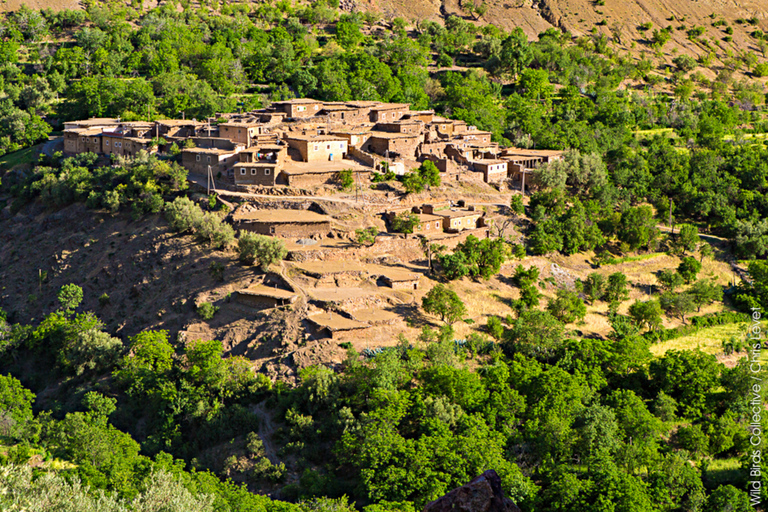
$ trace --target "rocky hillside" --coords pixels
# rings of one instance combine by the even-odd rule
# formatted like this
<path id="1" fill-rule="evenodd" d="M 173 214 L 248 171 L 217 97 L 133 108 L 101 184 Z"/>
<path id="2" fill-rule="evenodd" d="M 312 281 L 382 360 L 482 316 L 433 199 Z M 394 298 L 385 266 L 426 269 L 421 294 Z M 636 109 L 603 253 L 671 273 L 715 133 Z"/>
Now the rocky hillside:
<path id="1" fill-rule="evenodd" d="M 479 24 L 492 23 L 507 30 L 520 26 L 530 38 L 554 26 L 577 36 L 587 35 L 595 32 L 617 40 L 618 45 L 636 55 L 648 49 L 654 29 L 670 28 L 670 44 L 664 45 L 664 53 L 668 55 L 683 53 L 698 55 L 708 52 L 703 44 L 689 40 L 688 31 L 701 26 L 705 29 L 699 39 L 709 39 L 725 51 L 762 53 L 751 33 L 756 29 L 768 30 L 768 3 L 757 0 L 542 0 L 414 0 L 344 0 L 339 7 L 343 10 L 376 11 L 386 19 L 401 17 L 416 23 L 428 20 L 440 21 L 453 14 L 475 21 Z M 5 0 L 0 6 L 0 11 L 15 11 L 22 5 L 37 9 L 77 9 L 83 6 L 78 0 Z M 481 17 L 469 12 L 469 5 L 487 4 L 487 12 Z M 151 8 L 161 2 L 144 2 L 145 8 Z"/>

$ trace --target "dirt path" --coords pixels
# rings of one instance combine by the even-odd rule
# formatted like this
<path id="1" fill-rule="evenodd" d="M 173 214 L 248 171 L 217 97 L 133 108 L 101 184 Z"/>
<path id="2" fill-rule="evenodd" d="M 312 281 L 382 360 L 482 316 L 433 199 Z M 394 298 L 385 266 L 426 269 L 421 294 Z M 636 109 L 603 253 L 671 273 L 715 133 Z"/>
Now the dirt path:
<path id="1" fill-rule="evenodd" d="M 353 199 L 349 199 L 326 196 L 316 196 L 312 195 L 302 196 L 258 194 L 232 191 L 221 188 L 215 190 L 219 196 L 240 197 L 244 198 L 275 199 L 280 200 L 285 199 L 310 200 L 334 202 L 338 203 L 354 205 L 361 205 L 362 203 Z M 207 180 L 203 177 L 189 175 L 187 180 L 203 187 L 207 187 Z"/>
<path id="2" fill-rule="evenodd" d="M 59 149 L 63 149 L 63 137 L 56 137 L 50 139 L 41 146 L 40 152 L 48 157 L 52 157 L 54 152 Z"/>
<path id="3" fill-rule="evenodd" d="M 266 456 L 274 465 L 280 462 L 277 454 L 277 449 L 272 441 L 272 437 L 275 430 L 270 413 L 265 408 L 265 402 L 261 402 L 251 407 L 251 412 L 255 414 L 259 417 L 259 425 L 257 433 L 263 444 Z"/>

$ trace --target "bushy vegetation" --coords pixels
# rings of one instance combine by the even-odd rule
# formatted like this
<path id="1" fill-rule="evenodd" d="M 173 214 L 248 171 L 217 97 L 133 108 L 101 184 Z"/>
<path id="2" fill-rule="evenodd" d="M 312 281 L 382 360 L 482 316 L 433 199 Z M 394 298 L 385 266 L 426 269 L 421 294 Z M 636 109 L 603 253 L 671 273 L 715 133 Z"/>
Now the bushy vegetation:
<path id="1" fill-rule="evenodd" d="M 451 324 L 463 318 L 467 308 L 451 288 L 438 284 L 423 298 L 423 309 L 446 323 L 439 333 L 425 327 L 415 348 L 407 339 L 366 361 L 351 351 L 338 374 L 322 366 L 303 369 L 299 386 L 292 390 L 254 373 L 242 357 L 224 357 L 221 341 L 193 340 L 174 345 L 165 331 L 145 331 L 109 349 L 112 357 L 99 357 L 108 338 L 95 314 L 80 311 L 83 292 L 71 284 L 60 291 L 60 307 L 32 326 L 3 323 L 0 370 L 23 374 L 24 382 L 0 375 L 0 437 L 9 449 L 0 458 L 4 499 L 25 503 L 46 491 L 65 496 L 89 511 L 97 499 L 133 510 L 155 510 L 144 503 L 163 497 L 195 510 L 326 510 L 352 510 L 342 496 L 349 496 L 368 512 L 414 510 L 492 466 L 501 476 L 505 492 L 525 510 L 558 510 L 564 499 L 570 508 L 581 502 L 620 501 L 629 510 L 676 510 L 694 495 L 699 503 L 745 500 L 742 476 L 711 481 L 704 460 L 729 460 L 746 454 L 749 448 L 747 400 L 751 371 L 745 361 L 730 370 L 699 351 L 673 351 L 652 360 L 648 342 L 627 318 L 612 314 L 612 339 L 574 339 L 562 322 L 578 321 L 584 306 L 574 292 L 561 291 L 544 312 L 523 303 L 515 318 L 489 320 L 486 330 L 496 342 L 476 333 L 460 343 L 453 340 Z M 54 411 L 33 413 L 34 396 L 54 378 L 57 374 L 79 376 L 79 398 Z M 281 450 L 268 454 L 259 435 L 260 414 L 253 406 L 266 400 L 281 429 L 271 437 Z M 257 485 L 277 486 L 297 505 L 270 500 L 211 474 L 210 469 Z M 630 313 L 639 324 L 652 327 L 662 311 L 658 301 L 633 304 Z M 518 267 L 513 281 L 522 288 L 536 288 L 538 270 Z M 92 347 L 82 373 L 73 362 L 82 352 L 61 350 L 80 341 Z M 42 477 L 30 482 L 26 461 L 37 452 L 43 456 Z M 224 465 L 203 454 L 214 444 L 235 452 Z M 610 276 L 594 295 L 605 298 L 610 287 L 621 297 L 621 280 Z M 694 321 L 701 326 L 742 319 L 721 315 Z M 37 373 L 23 372 L 29 361 L 37 361 Z M 288 468 L 304 476 L 285 482 Z"/>
<path id="2" fill-rule="evenodd" d="M 82 311 L 83 290 L 73 284 L 59 293 L 60 306 L 27 325 L 0 315 L 0 508 L 31 508 L 45 496 L 52 506 L 75 510 L 412 511 L 491 467 L 501 475 L 504 492 L 525 510 L 654 511 L 747 510 L 751 370 L 744 359 L 731 369 L 701 351 L 671 351 L 653 360 L 650 341 L 688 334 L 704 326 L 746 321 L 743 314 L 691 315 L 723 297 L 723 287 L 699 275 L 710 245 L 700 245 L 699 230 L 728 238 L 739 258 L 763 258 L 768 254 L 768 151 L 757 134 L 767 131 L 762 85 L 733 79 L 735 69 L 765 75 L 765 64 L 746 57 L 731 58 L 715 47 L 698 61 L 681 54 L 662 70 L 646 57 L 633 63 L 598 34 L 572 39 L 554 28 L 530 42 L 520 28 L 509 32 L 450 16 L 445 23 L 421 22 L 408 33 L 404 19 L 392 20 L 384 37 L 363 29 L 379 22 L 375 14 L 336 12 L 337 3 L 322 0 L 309 5 L 171 2 L 149 10 L 87 1 L 85 11 L 20 11 L 3 15 L 0 42 L 0 154 L 43 141 L 52 128 L 43 120 L 114 116 L 129 120 L 179 116 L 199 118 L 303 95 L 329 101 L 368 100 L 407 102 L 415 109 L 430 108 L 493 133 L 493 141 L 537 148 L 568 149 L 563 159 L 537 169 L 527 210 L 517 194 L 509 208 L 525 220 L 526 246 L 470 237 L 452 251 L 422 240 L 432 276 L 445 281 L 494 278 L 510 255 L 595 252 L 595 272 L 573 286 L 541 281 L 538 267 L 519 265 L 507 279 L 520 290 L 508 317 L 494 317 L 464 340 L 455 340 L 452 325 L 469 315 L 455 283 L 435 285 L 423 298 L 418 316 L 445 324 L 365 359 L 351 351 L 335 371 L 319 365 L 302 370 L 296 388 L 271 381 L 240 356 L 225 357 L 221 341 L 172 339 L 168 332 L 153 330 L 118 339 L 93 312 Z M 114 213 L 127 208 L 135 215 L 164 212 L 171 228 L 220 249 L 233 244 L 234 233 L 218 214 L 183 196 L 187 173 L 170 158 L 146 155 L 98 166 L 95 154 L 70 158 L 52 157 L 3 177 L 2 186 L 12 194 L 14 213 L 33 200 L 55 209 L 77 202 Z M 617 313 L 630 296 L 627 275 L 597 269 L 612 256 L 659 249 L 680 257 L 679 266 L 657 273 L 656 296 L 630 303 L 626 317 Z M 768 264 L 759 259 L 748 264 L 749 277 L 729 295 L 740 309 L 768 308 Z M 284 257 L 285 247 L 273 238 L 240 232 L 237 248 L 241 261 L 266 268 Z M 581 294 L 591 305 L 609 304 L 610 339 L 584 337 L 577 331 L 587 309 Z M 402 178 L 407 193 L 441 185 L 438 171 L 430 161 Z M 643 23 L 640 27 L 656 50 L 666 46 L 672 31 Z M 625 79 L 670 85 L 671 95 L 627 90 Z M 392 230 L 411 234 L 420 222 L 408 211 L 393 218 Z M 729 57 L 713 81 L 697 77 L 698 67 Z M 292 502 L 275 501 L 233 483 L 228 476 Z M 705 46 L 704 27 L 679 28 Z M 680 230 L 667 238 L 657 227 L 671 218 Z M 273 422 L 278 426 L 268 444 L 256 433 Z M 461 8 L 482 18 L 487 6 L 463 3 Z M 430 74 L 428 66 L 481 68 Z M 716 471 L 716 463 L 743 465 L 740 473 Z M 217 306 L 203 302 L 197 312 L 211 320 Z M 358 244 L 375 243 L 374 231 L 360 230 Z M 686 325 L 663 330 L 664 314 Z M 351 173 L 341 172 L 339 185 L 354 186 Z M 545 302 L 540 290 L 551 283 L 557 287 Z"/>
<path id="3" fill-rule="evenodd" d="M 260 235 L 247 231 L 240 231 L 238 238 L 238 251 L 240 261 L 249 264 L 258 263 L 262 269 L 266 271 L 270 266 L 284 259 L 287 253 L 284 242 L 274 237 Z"/>

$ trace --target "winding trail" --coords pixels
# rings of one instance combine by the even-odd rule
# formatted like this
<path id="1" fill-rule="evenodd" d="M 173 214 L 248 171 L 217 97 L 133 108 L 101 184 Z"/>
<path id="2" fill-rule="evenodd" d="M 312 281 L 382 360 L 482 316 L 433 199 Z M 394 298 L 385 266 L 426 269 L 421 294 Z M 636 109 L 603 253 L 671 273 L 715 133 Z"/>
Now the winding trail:
<path id="1" fill-rule="evenodd" d="M 251 412 L 255 414 L 259 417 L 259 425 L 257 433 L 263 444 L 266 456 L 272 464 L 277 464 L 279 461 L 276 447 L 272 441 L 272 437 L 275 431 L 275 428 L 272 421 L 271 414 L 264 409 L 265 401 L 263 401 L 251 407 Z"/>

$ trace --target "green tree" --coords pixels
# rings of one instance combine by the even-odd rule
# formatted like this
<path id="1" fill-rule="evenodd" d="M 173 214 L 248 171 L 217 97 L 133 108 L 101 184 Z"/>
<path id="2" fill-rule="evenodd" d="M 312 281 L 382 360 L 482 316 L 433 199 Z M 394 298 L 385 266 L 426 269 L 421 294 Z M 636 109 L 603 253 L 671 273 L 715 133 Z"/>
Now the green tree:
<path id="1" fill-rule="evenodd" d="M 661 295 L 659 301 L 662 309 L 670 315 L 678 316 L 685 324 L 685 319 L 686 315 L 694 310 L 696 306 L 693 297 L 689 292 L 677 293 L 669 291 Z"/>
<path id="2" fill-rule="evenodd" d="M 556 298 L 548 300 L 547 311 L 561 322 L 566 323 L 573 323 L 577 321 L 582 321 L 586 313 L 586 306 L 576 293 L 565 289 L 561 289 L 557 291 Z"/>
<path id="3" fill-rule="evenodd" d="M 661 315 L 662 317 L 662 311 L 661 306 L 658 300 L 651 300 L 646 302 L 636 301 L 629 308 L 629 315 L 638 326 L 645 327 L 650 331 L 656 330 L 662 326 Z"/>
<path id="4" fill-rule="evenodd" d="M 620 303 L 628 299 L 629 297 L 628 285 L 626 275 L 620 272 L 612 273 L 608 278 L 608 282 L 605 293 L 606 301 L 613 303 Z"/>
<path id="5" fill-rule="evenodd" d="M 434 163 L 430 160 L 425 160 L 418 169 L 418 173 L 421 178 L 423 183 L 429 187 L 439 187 L 441 183 L 440 171 Z"/>
<path id="6" fill-rule="evenodd" d="M 643 206 L 627 208 L 622 212 L 617 229 L 617 236 L 620 241 L 626 243 L 631 250 L 636 250 L 642 246 L 646 246 L 656 238 L 657 231 L 653 214 L 653 210 L 651 206 L 645 205 Z"/>
<path id="7" fill-rule="evenodd" d="M 360 245 L 367 246 L 371 246 L 375 244 L 376 238 L 378 234 L 378 229 L 374 226 L 362 229 L 357 229 L 355 232 L 355 242 Z"/>
<path id="8" fill-rule="evenodd" d="M 58 294 L 58 299 L 63 311 L 74 312 L 83 300 L 83 292 L 82 288 L 74 284 L 63 285 Z"/>
<path id="9" fill-rule="evenodd" d="M 713 355 L 707 354 L 699 350 L 688 350 L 682 351 L 672 350 L 667 352 L 662 357 L 651 362 L 649 370 L 655 384 L 659 389 L 677 401 L 684 416 L 694 418 L 702 414 L 706 405 L 707 397 L 719 384 L 720 371 L 722 366 Z"/>
<path id="10" fill-rule="evenodd" d="M 10 375 L 4 376 L 0 374 L 0 436 L 15 439 L 21 439 L 27 432 L 30 423 L 33 419 L 32 404 L 35 399 L 35 395 L 29 390 L 23 387 L 20 381 Z"/>
<path id="11" fill-rule="evenodd" d="M 689 291 L 693 302 L 698 309 L 696 310 L 700 312 L 702 306 L 710 304 L 710 303 L 722 300 L 723 291 L 722 286 L 718 285 L 714 280 L 709 280 L 701 279 L 694 282 Z"/>
<path id="12" fill-rule="evenodd" d="M 693 252 L 695 251 L 699 241 L 699 234 L 696 226 L 686 224 L 681 227 L 674 241 L 674 247 L 679 250 L 684 254 L 687 252 Z"/>
<path id="13" fill-rule="evenodd" d="M 59 353 L 59 360 L 63 367 L 72 371 L 77 375 L 108 369 L 116 363 L 122 349 L 122 342 L 97 328 L 93 328 L 78 333 L 71 341 L 67 342 Z"/>
<path id="14" fill-rule="evenodd" d="M 456 292 L 441 284 L 436 284 L 422 299 L 422 307 L 425 312 L 439 316 L 444 323 L 452 324 L 461 319 L 467 313 L 466 308 Z"/>
<path id="15" fill-rule="evenodd" d="M 751 512 L 753 509 L 750 503 L 749 496 L 746 492 L 730 485 L 720 485 L 710 493 L 705 507 L 703 512 Z"/>
<path id="16" fill-rule="evenodd" d="M 515 214 L 519 215 L 523 215 L 525 210 L 523 200 L 523 196 L 519 194 L 513 194 L 510 204 L 510 208 Z"/>
<path id="17" fill-rule="evenodd" d="M 563 324 L 548 312 L 530 309 L 523 311 L 515 322 L 512 328 L 505 331 L 503 346 L 507 353 L 512 354 L 519 352 L 530 357 L 545 360 L 549 359 L 563 344 L 565 338 Z"/>
<path id="18" fill-rule="evenodd" d="M 364 36 L 360 30 L 360 26 L 348 16 L 344 16 L 336 24 L 336 39 L 341 46 L 346 49 L 353 48 L 363 41 Z"/>
<path id="19" fill-rule="evenodd" d="M 678 272 L 674 270 L 668 269 L 663 270 L 658 272 L 657 279 L 663 288 L 663 289 L 668 291 L 673 292 L 678 288 L 683 285 L 684 281 L 685 281 L 682 275 Z"/>
<path id="20" fill-rule="evenodd" d="M 703 243 L 699 250 L 700 254 L 700 262 L 703 263 L 703 259 L 706 258 L 712 258 L 714 255 L 712 248 L 708 243 Z"/>
<path id="21" fill-rule="evenodd" d="M 253 264 L 257 262 L 264 272 L 272 265 L 284 259 L 287 253 L 284 242 L 274 237 L 256 234 L 252 232 L 240 230 L 238 240 L 238 252 L 240 261 L 247 264 Z"/>
<path id="22" fill-rule="evenodd" d="M 529 65 L 533 58 L 533 53 L 527 37 L 521 28 L 517 27 L 503 40 L 498 62 L 498 67 L 502 74 L 505 74 L 514 78 L 524 69 Z"/>
<path id="23" fill-rule="evenodd" d="M 411 212 L 406 211 L 398 214 L 391 219 L 391 227 L 393 231 L 402 233 L 411 234 L 420 224 L 419 218 Z"/>
<path id="24" fill-rule="evenodd" d="M 160 385 L 171 370 L 173 363 L 174 350 L 168 339 L 168 332 L 161 330 L 155 331 L 150 330 L 142 332 L 130 339 L 131 345 L 130 353 L 121 359 L 118 369 L 115 373 L 117 380 L 127 387 L 130 394 L 139 395 L 155 389 Z"/>
<path id="25" fill-rule="evenodd" d="M 607 283 L 605 278 L 603 275 L 596 272 L 592 272 L 582 281 L 583 291 L 593 305 L 597 300 L 601 300 L 606 294 Z"/>
<path id="26" fill-rule="evenodd" d="M 417 171 L 413 171 L 405 174 L 403 178 L 403 183 L 406 193 L 418 193 L 423 192 L 425 188 L 425 184 L 422 175 Z"/>
<path id="27" fill-rule="evenodd" d="M 684 280 L 686 284 L 690 284 L 691 282 L 695 281 L 698 274 L 701 269 L 702 264 L 692 256 L 683 258 L 683 259 L 676 270 Z"/>
<path id="28" fill-rule="evenodd" d="M 353 170 L 349 169 L 338 171 L 336 180 L 338 183 L 342 191 L 347 191 L 353 189 L 354 185 L 354 181 Z"/>

